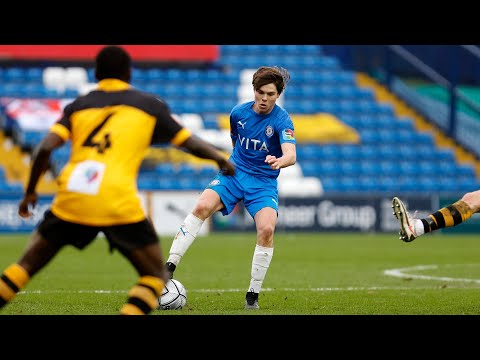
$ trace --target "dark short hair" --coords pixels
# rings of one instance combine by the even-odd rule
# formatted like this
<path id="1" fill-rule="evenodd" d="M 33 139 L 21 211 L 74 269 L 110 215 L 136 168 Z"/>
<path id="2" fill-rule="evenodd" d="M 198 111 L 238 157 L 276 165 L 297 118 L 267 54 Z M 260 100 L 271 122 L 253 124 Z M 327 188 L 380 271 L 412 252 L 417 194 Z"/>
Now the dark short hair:
<path id="1" fill-rule="evenodd" d="M 102 48 L 98 53 L 95 60 L 96 67 L 95 74 L 97 81 L 108 78 L 113 78 L 122 80 L 128 82 L 130 81 L 131 69 L 131 58 L 128 52 L 121 47 L 110 45 Z"/>
<path id="2" fill-rule="evenodd" d="M 288 71 L 284 68 L 276 66 L 260 66 L 256 71 L 253 76 L 252 83 L 255 91 L 267 84 L 273 83 L 275 86 L 279 95 L 283 92 L 286 86 L 290 79 L 290 75 Z"/>

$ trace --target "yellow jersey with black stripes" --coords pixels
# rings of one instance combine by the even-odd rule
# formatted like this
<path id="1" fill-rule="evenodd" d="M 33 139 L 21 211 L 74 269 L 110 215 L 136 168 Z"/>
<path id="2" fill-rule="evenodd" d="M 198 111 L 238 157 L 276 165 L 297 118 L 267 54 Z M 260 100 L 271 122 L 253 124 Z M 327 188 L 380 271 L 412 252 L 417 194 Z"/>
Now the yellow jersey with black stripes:
<path id="1" fill-rule="evenodd" d="M 137 179 L 140 166 L 151 145 L 168 143 L 179 146 L 192 134 L 172 117 L 167 104 L 155 96 L 131 87 L 128 83 L 115 79 L 104 79 L 99 82 L 97 88 L 89 93 L 76 99 L 65 107 L 62 117 L 49 129 L 66 141 L 71 140 L 71 156 L 57 178 L 59 189 L 53 200 L 51 210 L 58 217 L 67 221 L 94 226 L 107 226 L 134 223 L 146 218 L 138 192 Z"/>

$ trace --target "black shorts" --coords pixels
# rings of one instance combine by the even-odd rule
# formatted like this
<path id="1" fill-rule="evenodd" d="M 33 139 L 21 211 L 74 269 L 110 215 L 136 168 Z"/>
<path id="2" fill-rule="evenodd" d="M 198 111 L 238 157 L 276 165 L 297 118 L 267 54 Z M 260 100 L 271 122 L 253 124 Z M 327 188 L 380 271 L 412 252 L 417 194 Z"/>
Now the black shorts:
<path id="1" fill-rule="evenodd" d="M 38 232 L 48 241 L 66 245 L 71 245 L 79 249 L 83 249 L 93 241 L 101 231 L 103 232 L 110 246 L 111 251 L 116 248 L 121 252 L 128 251 L 151 244 L 160 242 L 152 223 L 147 219 L 137 223 L 109 226 L 91 226 L 74 223 L 62 220 L 53 214 L 51 210 L 47 210 L 44 215 L 37 228 Z"/>

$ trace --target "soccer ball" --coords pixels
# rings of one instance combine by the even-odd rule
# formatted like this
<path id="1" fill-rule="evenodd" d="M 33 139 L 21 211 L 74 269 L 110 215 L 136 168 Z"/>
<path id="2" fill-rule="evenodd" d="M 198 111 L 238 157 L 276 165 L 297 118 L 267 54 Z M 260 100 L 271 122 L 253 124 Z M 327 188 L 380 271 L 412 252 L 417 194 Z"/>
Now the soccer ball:
<path id="1" fill-rule="evenodd" d="M 163 310 L 173 310 L 182 309 L 186 304 L 187 300 L 187 296 L 186 289 L 183 284 L 179 281 L 175 279 L 171 279 L 166 283 L 161 295 L 158 300 L 159 305 L 158 309 Z"/>

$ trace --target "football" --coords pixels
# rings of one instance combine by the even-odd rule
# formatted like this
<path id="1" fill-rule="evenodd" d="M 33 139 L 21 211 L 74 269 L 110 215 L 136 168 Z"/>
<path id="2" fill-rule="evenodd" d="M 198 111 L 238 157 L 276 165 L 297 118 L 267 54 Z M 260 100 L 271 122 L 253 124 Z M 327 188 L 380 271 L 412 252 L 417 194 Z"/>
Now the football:
<path id="1" fill-rule="evenodd" d="M 163 310 L 173 310 L 182 309 L 186 305 L 187 299 L 187 294 L 186 289 L 183 284 L 179 281 L 175 279 L 171 279 L 166 283 L 161 295 L 158 300 L 159 305 L 158 309 Z"/>

